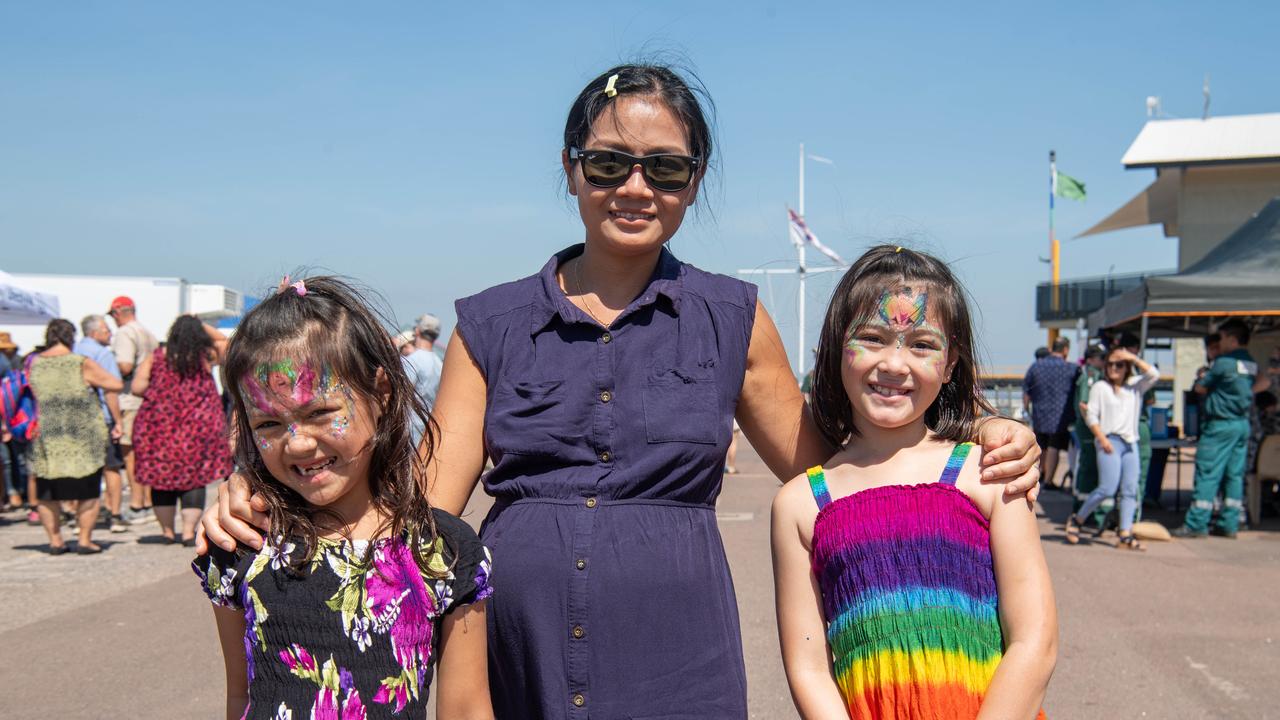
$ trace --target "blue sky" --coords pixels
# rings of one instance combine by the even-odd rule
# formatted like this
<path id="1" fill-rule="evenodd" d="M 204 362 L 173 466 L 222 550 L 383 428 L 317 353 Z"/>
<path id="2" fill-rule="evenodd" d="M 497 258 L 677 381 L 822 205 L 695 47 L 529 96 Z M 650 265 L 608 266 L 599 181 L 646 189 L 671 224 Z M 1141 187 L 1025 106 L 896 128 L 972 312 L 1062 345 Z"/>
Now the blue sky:
<path id="1" fill-rule="evenodd" d="M 1280 60 L 1274 36 L 1280 5 L 1256 3 L 1061 3 L 1051 7 L 928 3 L 890 12 L 868 3 L 647 2 L 642 4 L 244 3 L 23 3 L 5 0 L 0 6 L 0 266 L 7 271 L 180 276 L 255 292 L 296 267 L 327 269 L 355 277 L 384 294 L 402 325 L 422 310 L 436 312 L 452 327 L 452 300 L 536 271 L 554 251 L 581 239 L 582 228 L 559 183 L 558 144 L 567 107 L 585 81 L 614 63 L 649 54 L 677 53 L 695 67 L 717 104 L 720 171 L 705 197 L 713 211 L 689 220 L 671 245 L 679 257 L 712 271 L 786 266 L 795 256 L 785 237 L 784 205 L 796 203 L 796 145 L 836 161 L 834 166 L 809 164 L 808 222 L 825 243 L 854 258 L 869 244 L 900 239 L 952 261 L 976 300 L 988 361 L 1022 365 L 1045 338 L 1034 322 L 1034 286 L 1047 272 L 1047 150 L 1057 149 L 1060 168 L 1088 184 L 1087 203 L 1059 202 L 1058 233 L 1065 241 L 1145 188 L 1154 173 L 1123 170 L 1119 159 L 1145 122 L 1144 98 L 1156 94 L 1172 116 L 1199 117 L 1203 76 L 1211 73 L 1214 115 L 1280 111 L 1274 71 Z M 1174 267 L 1176 242 L 1146 227 L 1063 243 L 1064 278 Z M 794 281 L 777 277 L 760 291 L 794 353 L 796 294 Z M 808 286 L 810 344 L 836 277 Z"/>

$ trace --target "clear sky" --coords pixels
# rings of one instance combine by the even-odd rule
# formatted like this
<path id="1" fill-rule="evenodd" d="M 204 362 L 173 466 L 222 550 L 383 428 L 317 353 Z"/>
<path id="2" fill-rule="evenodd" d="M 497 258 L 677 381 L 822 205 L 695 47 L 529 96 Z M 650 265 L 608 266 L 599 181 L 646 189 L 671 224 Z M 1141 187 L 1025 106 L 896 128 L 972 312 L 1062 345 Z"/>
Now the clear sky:
<path id="1" fill-rule="evenodd" d="M 716 272 L 793 263 L 783 208 L 797 197 L 797 145 L 836 164 L 809 164 L 807 217 L 818 237 L 849 258 L 870 244 L 900 239 L 952 261 L 975 298 L 988 361 L 1023 365 L 1045 338 L 1034 322 L 1034 284 L 1047 278 L 1047 150 L 1057 149 L 1060 169 L 1088 184 L 1088 202 L 1059 201 L 1058 233 L 1065 241 L 1111 212 L 1153 180 L 1153 171 L 1124 171 L 1119 160 L 1145 122 L 1145 97 L 1157 94 L 1171 116 L 1199 117 L 1204 73 L 1211 73 L 1213 115 L 1280 111 L 1279 4 L 1200 2 L 929 4 L 889 12 L 872 3 L 647 2 L 643 3 L 34 3 L 2 0 L 0 21 L 0 268 L 8 271 L 178 276 L 258 293 L 286 271 L 305 266 L 349 274 L 383 293 L 403 326 L 421 311 L 435 311 L 452 328 L 452 299 L 537 271 L 553 251 L 581 240 L 582 226 L 562 192 L 557 154 L 565 113 L 582 84 L 617 61 L 675 52 L 696 69 L 716 101 L 720 163 L 701 216 L 688 220 L 671 245 L 680 258 Z M 1153 227 L 1063 242 L 1064 278 L 1174 267 L 1176 244 Z M 797 292 L 793 280 L 777 276 L 760 291 L 794 354 Z M 809 283 L 810 346 L 836 276 Z"/>

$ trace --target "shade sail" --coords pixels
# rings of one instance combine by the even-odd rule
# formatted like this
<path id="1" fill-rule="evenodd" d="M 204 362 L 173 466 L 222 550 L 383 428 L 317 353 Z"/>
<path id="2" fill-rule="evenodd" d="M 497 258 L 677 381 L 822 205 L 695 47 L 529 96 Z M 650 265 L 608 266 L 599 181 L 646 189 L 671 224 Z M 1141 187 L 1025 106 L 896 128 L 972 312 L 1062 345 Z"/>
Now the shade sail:
<path id="1" fill-rule="evenodd" d="M 1092 227 L 1076 236 L 1078 238 L 1121 229 L 1159 223 L 1163 225 L 1165 236 L 1174 236 L 1178 234 L 1177 223 L 1178 192 L 1181 178 L 1181 171 L 1177 169 L 1167 169 L 1159 171 L 1157 180 L 1119 209 Z"/>
<path id="2" fill-rule="evenodd" d="M 1280 197 L 1274 199 L 1200 260 L 1180 273 L 1147 278 L 1140 287 L 1108 300 L 1104 306 L 1089 316 L 1089 330 L 1136 325 L 1145 315 L 1152 335 L 1169 336 L 1202 334 L 1210 319 L 1237 316 L 1280 317 Z"/>
<path id="3" fill-rule="evenodd" d="M 39 324 L 58 317 L 60 313 L 59 299 L 54 295 L 25 288 L 18 284 L 12 276 L 0 270 L 0 324 Z"/>

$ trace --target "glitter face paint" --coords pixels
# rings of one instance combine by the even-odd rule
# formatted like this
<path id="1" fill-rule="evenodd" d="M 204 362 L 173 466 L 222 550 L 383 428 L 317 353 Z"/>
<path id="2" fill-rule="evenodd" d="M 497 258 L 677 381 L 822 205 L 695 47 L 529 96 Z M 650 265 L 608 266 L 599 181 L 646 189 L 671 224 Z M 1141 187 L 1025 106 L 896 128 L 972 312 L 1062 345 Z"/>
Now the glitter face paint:
<path id="1" fill-rule="evenodd" d="M 857 338 L 858 330 L 865 328 L 879 328 L 886 329 L 895 336 L 895 349 L 900 350 L 907 345 L 907 336 L 917 331 L 928 331 L 941 344 L 940 348 L 914 347 L 913 353 L 927 355 L 927 361 L 934 370 L 940 372 L 944 371 L 947 357 L 945 333 L 927 322 L 928 302 L 928 292 L 914 290 L 907 285 L 896 290 L 884 292 L 877 303 L 875 315 L 865 323 L 852 325 L 848 330 L 845 355 L 854 362 L 859 362 L 866 353 L 884 347 L 879 341 L 870 346 Z"/>
<path id="2" fill-rule="evenodd" d="M 322 366 L 318 369 L 309 363 L 286 359 L 261 364 L 243 377 L 241 383 L 242 391 L 256 410 L 265 415 L 293 420 L 283 427 L 290 439 L 296 438 L 307 422 L 305 418 L 293 417 L 293 412 L 317 402 L 327 403 L 340 396 L 346 413 L 333 418 L 328 429 L 333 437 L 340 438 L 345 435 L 354 415 L 353 394 L 328 366 Z M 255 438 L 260 449 L 269 451 L 273 442 L 263 432 L 255 431 Z"/>

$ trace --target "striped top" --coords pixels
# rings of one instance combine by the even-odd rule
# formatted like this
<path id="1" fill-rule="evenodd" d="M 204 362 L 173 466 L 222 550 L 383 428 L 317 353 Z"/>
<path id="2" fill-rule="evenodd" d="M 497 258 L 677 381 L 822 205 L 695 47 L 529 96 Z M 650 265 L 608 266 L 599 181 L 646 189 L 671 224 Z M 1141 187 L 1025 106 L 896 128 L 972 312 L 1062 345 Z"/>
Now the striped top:
<path id="1" fill-rule="evenodd" d="M 835 677 L 852 718 L 933 719 L 975 718 L 1003 652 L 1003 638 L 997 610 L 997 592 L 990 549 L 988 521 L 955 483 L 973 444 L 956 445 L 937 483 L 875 487 L 832 501 L 820 466 L 807 471 L 811 487 L 819 508 L 813 535 L 812 567 L 820 586 Z"/>

